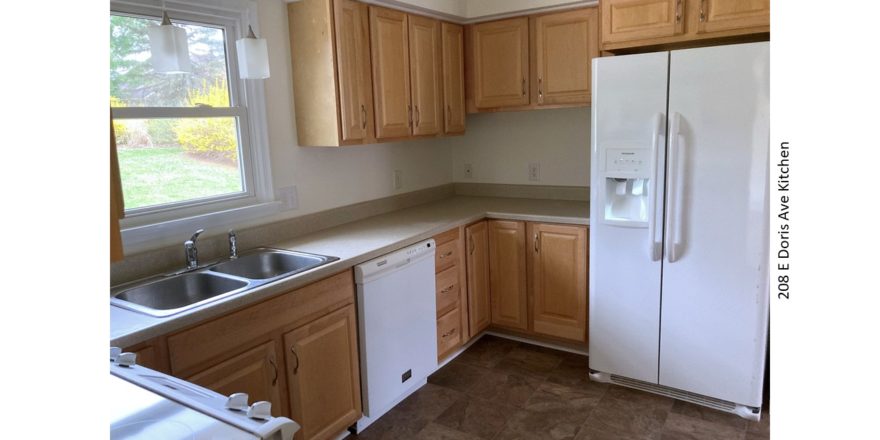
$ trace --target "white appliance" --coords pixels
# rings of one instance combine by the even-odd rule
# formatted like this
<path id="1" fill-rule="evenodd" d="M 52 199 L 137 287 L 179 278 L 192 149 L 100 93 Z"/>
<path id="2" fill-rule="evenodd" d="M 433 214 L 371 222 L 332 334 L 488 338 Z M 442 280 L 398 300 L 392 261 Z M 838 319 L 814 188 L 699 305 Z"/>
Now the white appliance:
<path id="1" fill-rule="evenodd" d="M 590 364 L 591 378 L 671 396 L 755 419 L 760 418 L 767 338 L 769 301 L 768 272 L 769 43 L 756 43 L 602 58 L 593 60 L 591 224 L 590 233 Z"/>
<path id="2" fill-rule="evenodd" d="M 189 382 L 137 365 L 134 353 L 120 353 L 119 348 L 111 348 L 110 380 L 109 384 L 110 438 L 116 440 L 212 440 L 216 439 L 235 440 L 291 440 L 301 426 L 286 417 L 271 417 L 271 406 L 269 402 L 255 402 L 249 406 L 247 394 L 238 393 L 228 397 Z"/>
<path id="3" fill-rule="evenodd" d="M 354 267 L 357 287 L 361 371 L 364 417 L 356 424 L 359 432 L 394 406 L 426 383 L 428 375 L 437 369 L 436 309 L 434 260 L 435 240 L 427 240 Z"/>

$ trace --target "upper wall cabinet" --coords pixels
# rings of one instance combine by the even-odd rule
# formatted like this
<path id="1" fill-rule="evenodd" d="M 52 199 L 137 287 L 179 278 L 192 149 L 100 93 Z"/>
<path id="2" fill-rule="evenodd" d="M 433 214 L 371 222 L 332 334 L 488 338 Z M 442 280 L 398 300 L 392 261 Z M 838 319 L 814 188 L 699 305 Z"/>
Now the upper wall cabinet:
<path id="1" fill-rule="evenodd" d="M 367 6 L 350 0 L 303 0 L 288 4 L 288 11 L 296 126 L 299 144 L 303 146 L 336 146 L 370 143 L 375 141 L 373 115 Z"/>
<path id="2" fill-rule="evenodd" d="M 470 61 L 467 72 L 468 88 L 468 112 L 516 110 L 586 105 L 590 103 L 590 82 L 591 60 L 598 55 L 599 38 L 597 13 L 595 7 L 577 10 L 477 24 L 469 27 L 466 58 Z"/>
<path id="3" fill-rule="evenodd" d="M 528 88 L 529 84 L 529 45 L 528 18 L 518 18 L 478 24 L 471 27 L 470 38 L 472 57 L 471 67 L 473 78 L 471 91 L 475 108 L 484 108 L 520 106 L 529 104 Z"/>
<path id="4" fill-rule="evenodd" d="M 442 130 L 443 125 L 442 66 L 442 42 L 441 23 L 437 20 L 411 15 L 408 17 L 409 35 L 410 70 L 413 115 L 412 135 L 432 135 L 439 134 Z"/>
<path id="5" fill-rule="evenodd" d="M 737 38 L 765 39 L 769 29 L 769 0 L 600 0 L 600 6 L 602 29 L 602 49 L 607 51 L 624 50 L 631 51 L 635 48 L 690 44 L 703 40 L 733 39 Z"/>
<path id="6" fill-rule="evenodd" d="M 407 14 L 398 11 L 377 7 L 370 7 L 370 23 L 373 76 L 373 86 L 375 93 L 376 130 L 378 139 L 399 138 L 411 136 L 412 110 L 410 88 L 410 64 L 408 44 L 408 29 Z"/>
<path id="7" fill-rule="evenodd" d="M 462 26 L 444 22 L 441 27 L 442 37 L 443 94 L 445 107 L 444 130 L 445 134 L 454 134 L 465 133 L 465 116 L 466 112 L 465 103 L 464 54 L 464 31 Z"/>
<path id="8" fill-rule="evenodd" d="M 591 67 L 591 60 L 598 56 L 598 19 L 596 9 L 592 8 L 534 17 L 532 23 L 535 60 L 534 64 L 536 73 L 533 77 L 533 88 L 537 105 L 570 104 L 590 103 Z"/>

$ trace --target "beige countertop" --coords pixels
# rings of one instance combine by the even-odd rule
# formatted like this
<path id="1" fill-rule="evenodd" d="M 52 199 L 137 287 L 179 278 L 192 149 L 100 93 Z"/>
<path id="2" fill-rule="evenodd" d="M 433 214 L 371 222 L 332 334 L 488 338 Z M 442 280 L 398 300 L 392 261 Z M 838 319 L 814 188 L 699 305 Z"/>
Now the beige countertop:
<path id="1" fill-rule="evenodd" d="M 112 346 L 126 347 L 159 336 L 163 335 L 297 288 L 351 268 L 356 265 L 428 238 L 452 228 L 486 218 L 490 218 L 589 225 L 589 202 L 504 198 L 456 196 L 442 201 L 425 204 L 364 219 L 277 243 L 265 243 L 264 246 L 335 256 L 338 260 L 315 269 L 264 285 L 248 292 L 225 298 L 164 318 L 153 317 L 110 305 L 110 342 Z"/>

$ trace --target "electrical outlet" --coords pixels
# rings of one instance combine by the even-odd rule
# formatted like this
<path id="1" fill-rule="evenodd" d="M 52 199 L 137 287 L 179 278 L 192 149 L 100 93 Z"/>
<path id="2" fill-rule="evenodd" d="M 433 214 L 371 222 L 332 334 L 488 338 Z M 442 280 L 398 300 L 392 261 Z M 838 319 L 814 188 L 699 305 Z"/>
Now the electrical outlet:
<path id="1" fill-rule="evenodd" d="M 275 199 L 282 202 L 282 208 L 285 210 L 293 210 L 298 209 L 298 200 L 297 189 L 295 185 L 291 186 L 276 188 L 275 195 Z"/>
<path id="2" fill-rule="evenodd" d="M 393 186 L 395 190 L 397 190 L 402 189 L 403 185 L 402 176 L 402 171 L 400 170 L 394 170 L 393 175 Z"/>
<path id="3" fill-rule="evenodd" d="M 470 180 L 473 176 L 473 172 L 472 165 L 468 163 L 467 163 L 465 164 L 464 165 L 464 177 Z"/>
<path id="4" fill-rule="evenodd" d="M 530 163 L 528 169 L 528 179 L 531 181 L 539 181 L 540 179 L 540 165 L 537 163 Z"/>

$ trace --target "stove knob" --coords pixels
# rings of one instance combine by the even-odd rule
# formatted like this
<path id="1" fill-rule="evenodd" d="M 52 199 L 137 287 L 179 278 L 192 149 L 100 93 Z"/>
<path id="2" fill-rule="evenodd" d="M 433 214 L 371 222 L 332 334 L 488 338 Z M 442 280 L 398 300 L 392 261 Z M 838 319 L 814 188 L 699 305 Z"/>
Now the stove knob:
<path id="1" fill-rule="evenodd" d="M 261 420 L 269 420 L 272 418 L 271 413 L 271 402 L 265 401 L 259 401 L 250 406 L 247 411 L 247 415 L 249 418 Z"/>
<path id="2" fill-rule="evenodd" d="M 247 393 L 234 393 L 228 397 L 225 406 L 228 409 L 238 411 L 248 411 L 248 401 L 249 397 Z"/>
<path id="3" fill-rule="evenodd" d="M 130 367 L 136 364 L 136 353 L 131 353 L 125 352 L 127 353 L 121 353 L 117 356 L 116 360 L 116 364 L 125 367 Z"/>
<path id="4" fill-rule="evenodd" d="M 122 349 L 118 347 L 110 347 L 110 360 L 115 363 L 118 357 L 122 352 Z"/>

